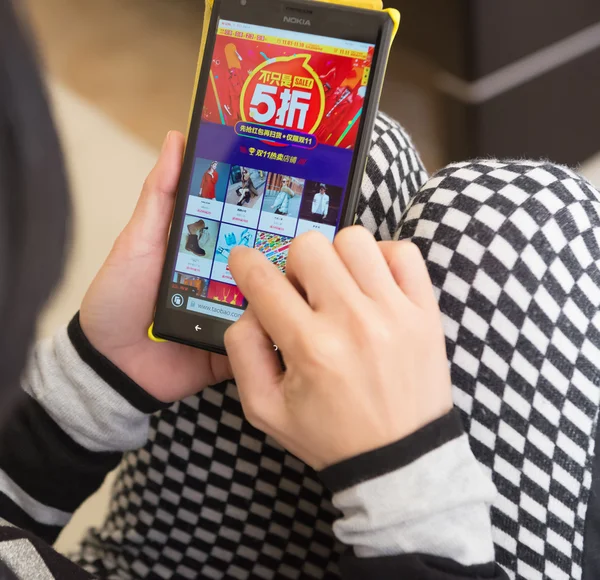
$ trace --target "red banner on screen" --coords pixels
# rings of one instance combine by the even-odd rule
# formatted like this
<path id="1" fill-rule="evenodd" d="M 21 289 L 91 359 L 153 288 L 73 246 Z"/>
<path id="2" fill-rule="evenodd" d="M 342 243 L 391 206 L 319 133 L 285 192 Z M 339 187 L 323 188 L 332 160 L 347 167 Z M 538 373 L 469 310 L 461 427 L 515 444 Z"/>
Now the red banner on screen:
<path id="1" fill-rule="evenodd" d="M 203 110 L 203 120 L 234 127 L 238 123 L 249 123 L 250 127 L 259 125 L 271 128 L 286 136 L 301 133 L 314 135 L 318 143 L 351 149 L 355 143 L 371 65 L 372 52 L 345 51 L 331 47 L 311 45 L 260 35 L 221 30 L 217 36 L 210 73 L 210 79 Z"/>

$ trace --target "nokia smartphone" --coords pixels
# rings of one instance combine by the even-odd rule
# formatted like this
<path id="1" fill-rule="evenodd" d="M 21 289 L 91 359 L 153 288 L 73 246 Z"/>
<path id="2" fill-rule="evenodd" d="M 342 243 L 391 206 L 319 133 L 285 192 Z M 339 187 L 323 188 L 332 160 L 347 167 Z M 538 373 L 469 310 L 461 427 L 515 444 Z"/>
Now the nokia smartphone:
<path id="1" fill-rule="evenodd" d="M 247 303 L 229 271 L 228 258 L 233 247 L 240 245 L 258 249 L 284 273 L 288 249 L 294 237 L 309 231 L 319 231 L 332 241 L 338 229 L 353 223 L 395 23 L 387 12 L 361 9 L 315 1 L 257 0 L 217 0 L 213 7 L 191 119 L 189 135 L 151 337 L 179 342 L 224 354 L 224 333 L 242 314 Z"/>

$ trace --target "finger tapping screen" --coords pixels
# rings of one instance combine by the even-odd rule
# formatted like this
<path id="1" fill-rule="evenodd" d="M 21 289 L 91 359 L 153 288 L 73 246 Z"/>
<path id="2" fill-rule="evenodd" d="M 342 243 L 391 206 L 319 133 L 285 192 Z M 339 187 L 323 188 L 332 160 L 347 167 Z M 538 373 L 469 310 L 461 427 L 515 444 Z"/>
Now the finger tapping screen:
<path id="1" fill-rule="evenodd" d="M 339 224 L 374 52 L 374 45 L 229 21 L 220 19 L 195 147 L 185 212 L 168 300 L 169 307 L 233 321 L 241 316 L 246 303 L 229 270 L 228 257 L 233 247 L 240 245 L 258 249 L 284 274 L 287 254 L 292 238 L 313 229 L 333 240 Z"/>

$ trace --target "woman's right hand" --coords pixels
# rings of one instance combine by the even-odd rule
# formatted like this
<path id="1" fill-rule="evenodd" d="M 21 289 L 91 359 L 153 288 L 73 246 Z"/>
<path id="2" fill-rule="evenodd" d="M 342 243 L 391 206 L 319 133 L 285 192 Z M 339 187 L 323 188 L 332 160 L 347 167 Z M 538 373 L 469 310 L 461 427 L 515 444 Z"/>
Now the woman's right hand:
<path id="1" fill-rule="evenodd" d="M 289 249 L 286 278 L 258 251 L 236 247 L 230 257 L 229 264 L 236 282 L 250 303 L 249 309 L 227 333 L 225 342 L 245 413 L 249 421 L 314 468 L 319 469 L 404 438 L 449 411 L 452 407 L 451 386 L 440 313 L 426 267 L 417 247 L 409 242 L 378 243 L 364 228 L 355 227 L 342 230 L 332 244 L 320 234 L 310 233 L 296 238 Z M 287 369 L 282 369 L 272 343 L 278 344 Z"/>

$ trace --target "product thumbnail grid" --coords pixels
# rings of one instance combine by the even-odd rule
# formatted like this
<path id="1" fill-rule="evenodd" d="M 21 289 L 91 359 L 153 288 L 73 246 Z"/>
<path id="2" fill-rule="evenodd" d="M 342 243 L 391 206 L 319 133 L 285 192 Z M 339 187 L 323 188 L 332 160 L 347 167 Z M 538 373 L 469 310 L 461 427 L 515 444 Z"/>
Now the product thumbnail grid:
<path id="1" fill-rule="evenodd" d="M 236 245 L 258 249 L 284 273 L 288 249 L 293 237 L 308 231 L 318 231 L 333 241 L 342 201 L 343 188 L 324 183 L 238 165 L 232 165 L 209 159 L 197 158 L 193 169 L 175 266 L 172 288 L 187 294 L 187 309 L 206 313 L 207 300 L 221 303 L 219 314 L 224 318 L 237 319 L 245 305 L 244 297 L 236 286 L 228 265 L 229 254 Z M 171 307 L 178 308 L 186 307 L 185 297 L 178 293 L 176 301 L 171 300 Z"/>

